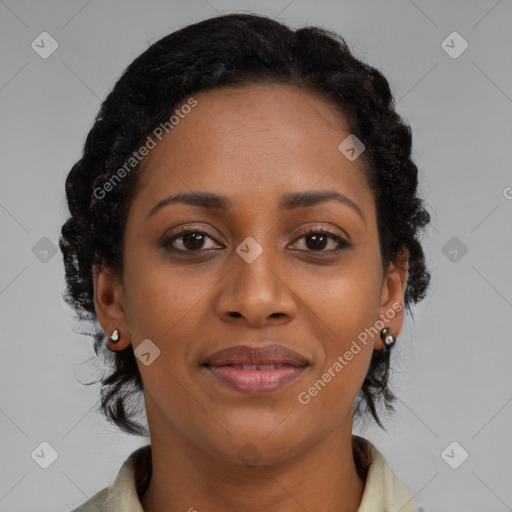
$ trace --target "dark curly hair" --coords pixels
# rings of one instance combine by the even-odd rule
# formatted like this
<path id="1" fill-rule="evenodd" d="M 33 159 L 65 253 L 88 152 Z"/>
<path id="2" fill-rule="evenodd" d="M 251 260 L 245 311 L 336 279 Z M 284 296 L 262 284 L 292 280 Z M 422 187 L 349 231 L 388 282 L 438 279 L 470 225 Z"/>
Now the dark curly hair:
<path id="1" fill-rule="evenodd" d="M 394 110 L 394 101 L 388 82 L 381 72 L 355 58 L 340 35 L 317 27 L 294 29 L 264 16 L 247 14 L 229 14 L 208 19 L 185 27 L 158 40 L 128 66 L 104 102 L 86 139 L 82 156 L 73 166 L 66 180 L 66 192 L 70 218 L 63 224 L 59 244 L 63 255 L 67 288 L 62 298 L 77 311 L 78 318 L 96 326 L 94 347 L 95 353 L 103 355 L 111 374 L 101 377 L 101 410 L 107 419 L 127 433 L 147 435 L 147 428 L 134 419 L 134 406 L 141 403 L 135 398 L 144 387 L 131 346 L 115 354 L 103 348 L 106 335 L 98 324 L 94 304 L 92 268 L 95 264 L 112 269 L 122 280 L 124 229 L 129 208 L 140 179 L 139 164 L 109 192 L 106 200 L 99 200 L 94 190 L 108 190 L 105 185 L 156 127 L 168 121 L 174 107 L 195 92 L 227 86 L 241 86 L 252 83 L 272 83 L 292 85 L 325 98 L 346 118 L 352 132 L 364 143 L 364 172 L 375 197 L 382 266 L 385 271 L 390 262 L 397 263 L 404 248 L 409 251 L 409 271 L 404 300 L 406 309 L 412 314 L 411 306 L 424 298 L 431 279 L 418 236 L 431 219 L 417 193 L 417 167 L 411 159 L 412 132 Z M 383 398 L 388 411 L 393 411 L 395 396 L 388 388 L 390 353 L 374 350 L 369 369 L 354 406 L 356 418 L 369 411 L 379 426 L 384 429 L 377 414 L 377 406 Z"/>

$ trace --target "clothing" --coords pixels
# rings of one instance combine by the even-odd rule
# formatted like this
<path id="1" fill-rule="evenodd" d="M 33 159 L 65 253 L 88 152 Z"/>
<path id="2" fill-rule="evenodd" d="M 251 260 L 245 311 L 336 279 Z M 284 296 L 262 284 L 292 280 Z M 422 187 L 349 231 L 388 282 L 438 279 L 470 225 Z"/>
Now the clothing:
<path id="1" fill-rule="evenodd" d="M 366 482 L 362 499 L 358 512 L 420 512 L 412 500 L 412 496 L 406 486 L 399 481 L 383 456 L 370 441 L 358 436 L 352 435 L 352 443 L 354 456 L 358 473 Z M 151 476 L 151 445 L 146 445 L 133 452 L 123 464 L 112 486 L 101 490 L 90 499 L 71 512 L 143 512 L 139 497 L 144 493 L 148 486 Z"/>

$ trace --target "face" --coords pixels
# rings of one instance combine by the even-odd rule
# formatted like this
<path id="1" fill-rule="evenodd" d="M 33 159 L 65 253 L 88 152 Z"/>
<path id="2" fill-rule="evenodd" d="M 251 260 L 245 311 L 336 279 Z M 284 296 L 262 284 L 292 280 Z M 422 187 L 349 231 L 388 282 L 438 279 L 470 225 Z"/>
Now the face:
<path id="1" fill-rule="evenodd" d="M 218 457 L 237 462 L 247 447 L 257 451 L 260 464 L 283 460 L 314 444 L 342 425 L 351 425 L 354 400 L 364 380 L 373 351 L 384 346 L 377 333 L 385 324 L 397 335 L 401 328 L 406 269 L 382 270 L 374 198 L 363 173 L 361 159 L 348 160 L 337 147 L 351 133 L 347 123 L 328 101 L 301 90 L 282 85 L 252 85 L 239 88 L 226 87 L 193 95 L 198 103 L 157 144 L 145 158 L 140 185 L 129 211 L 125 235 L 123 280 L 95 268 L 95 301 L 99 319 L 107 334 L 116 328 L 130 338 L 135 351 L 150 353 L 148 366 L 136 358 L 144 384 L 145 403 L 152 436 L 165 435 L 208 451 Z M 290 364 L 288 354 L 273 350 L 274 359 L 258 360 L 260 364 L 275 362 L 273 369 L 233 366 L 237 363 L 251 364 L 250 352 L 236 352 L 241 345 L 254 349 L 277 345 L 294 352 L 295 364 Z M 180 192 L 221 195 L 217 201 L 162 201 Z M 217 351 L 236 347 L 225 359 L 213 357 Z M 312 196 L 322 190 L 330 199 Z M 264 351 L 256 356 L 270 356 Z"/>

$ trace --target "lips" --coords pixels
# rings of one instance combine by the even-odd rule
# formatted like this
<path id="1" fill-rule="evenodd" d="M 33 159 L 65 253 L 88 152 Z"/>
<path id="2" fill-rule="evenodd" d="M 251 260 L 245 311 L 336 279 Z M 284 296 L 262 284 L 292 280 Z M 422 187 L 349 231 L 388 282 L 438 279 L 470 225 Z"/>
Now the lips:
<path id="1" fill-rule="evenodd" d="M 301 367 L 310 363 L 305 357 L 281 345 L 274 344 L 261 347 L 254 348 L 244 345 L 232 346 L 214 353 L 213 355 L 206 357 L 202 364 L 209 366 L 225 366 L 229 365 L 256 366 L 260 367 L 263 366 L 273 365 Z"/>
<path id="2" fill-rule="evenodd" d="M 281 345 L 274 344 L 262 347 L 252 348 L 245 345 L 233 346 L 217 352 L 205 358 L 202 365 L 217 382 L 243 393 L 250 395 L 259 395 L 281 389 L 297 379 L 311 363 L 305 357 Z"/>

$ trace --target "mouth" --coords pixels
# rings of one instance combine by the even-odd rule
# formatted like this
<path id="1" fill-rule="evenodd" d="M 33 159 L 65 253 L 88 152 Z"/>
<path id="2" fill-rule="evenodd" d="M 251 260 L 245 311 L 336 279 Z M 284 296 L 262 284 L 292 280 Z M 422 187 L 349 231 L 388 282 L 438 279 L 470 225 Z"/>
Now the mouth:
<path id="1" fill-rule="evenodd" d="M 280 345 L 269 345 L 264 347 L 252 348 L 244 345 L 240 345 L 221 350 L 208 357 L 201 364 L 215 380 L 221 384 L 244 394 L 255 396 L 280 390 L 297 380 L 304 371 L 310 366 L 310 362 L 303 356 Z"/>

